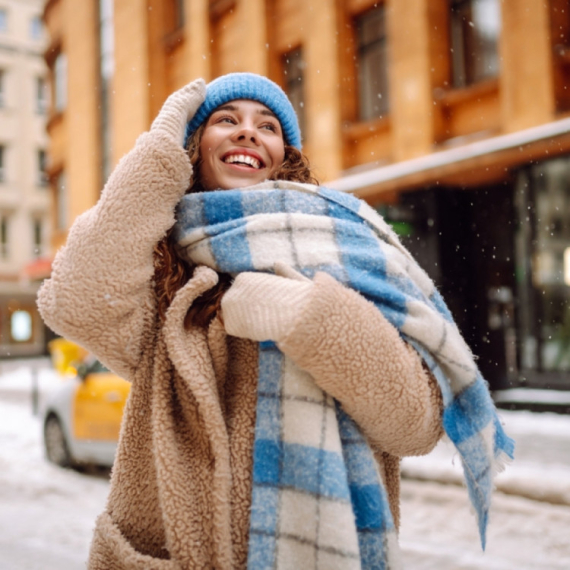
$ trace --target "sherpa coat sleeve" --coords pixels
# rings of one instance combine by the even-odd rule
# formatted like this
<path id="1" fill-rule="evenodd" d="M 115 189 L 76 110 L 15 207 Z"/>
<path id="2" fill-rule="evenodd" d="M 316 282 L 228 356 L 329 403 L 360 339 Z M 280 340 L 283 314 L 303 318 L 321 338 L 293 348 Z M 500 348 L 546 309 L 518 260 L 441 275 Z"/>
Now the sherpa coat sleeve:
<path id="1" fill-rule="evenodd" d="M 373 304 L 324 273 L 318 273 L 314 279 L 314 286 L 302 313 L 287 336 L 279 342 L 279 348 L 299 366 L 311 374 L 317 384 L 341 403 L 348 414 L 358 423 L 373 446 L 379 450 L 399 457 L 428 453 L 442 436 L 441 412 L 442 408 L 440 391 L 434 378 L 424 367 L 418 353 L 401 338 L 398 332 Z"/>
<path id="2" fill-rule="evenodd" d="M 188 186 L 191 173 L 191 164 L 183 148 L 161 132 L 149 132 L 140 136 L 134 148 L 120 162 L 110 177 L 97 205 L 77 218 L 70 230 L 66 244 L 56 256 L 51 277 L 43 285 L 38 296 L 38 304 L 43 320 L 57 333 L 86 347 L 118 374 L 128 379 L 132 378 L 139 362 L 145 334 L 151 334 L 156 312 L 151 280 L 153 276 L 153 248 L 174 222 L 174 208 Z"/>

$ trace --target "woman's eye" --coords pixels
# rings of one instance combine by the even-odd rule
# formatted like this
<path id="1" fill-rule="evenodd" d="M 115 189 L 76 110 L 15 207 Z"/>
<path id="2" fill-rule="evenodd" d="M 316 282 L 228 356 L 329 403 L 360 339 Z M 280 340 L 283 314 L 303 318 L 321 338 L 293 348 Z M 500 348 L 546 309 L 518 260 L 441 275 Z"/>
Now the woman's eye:
<path id="1" fill-rule="evenodd" d="M 268 123 L 270 124 L 263 124 L 261 127 L 261 128 L 266 129 L 272 132 L 277 132 L 277 128 L 275 125 Z"/>
<path id="2" fill-rule="evenodd" d="M 218 118 L 217 117 L 216 123 L 226 123 L 235 124 L 235 122 L 236 122 L 234 118 L 229 116 L 222 116 Z"/>

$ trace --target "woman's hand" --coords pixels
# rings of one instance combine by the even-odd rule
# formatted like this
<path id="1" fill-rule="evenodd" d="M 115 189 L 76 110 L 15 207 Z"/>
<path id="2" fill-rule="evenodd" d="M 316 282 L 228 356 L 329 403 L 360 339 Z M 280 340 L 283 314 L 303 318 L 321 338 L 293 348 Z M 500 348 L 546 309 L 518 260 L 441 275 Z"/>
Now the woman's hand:
<path id="1" fill-rule="evenodd" d="M 247 272 L 239 274 L 230 288 L 224 296 L 221 303 L 222 317 L 226 331 L 230 335 L 258 341 L 272 340 L 279 343 L 291 330 L 304 309 L 314 286 L 311 281 L 290 269 L 287 277 L 262 273 Z"/>
<path id="2" fill-rule="evenodd" d="M 177 144 L 183 146 L 185 137 L 186 125 L 190 121 L 205 98 L 206 92 L 206 87 L 203 79 L 197 79 L 170 95 L 163 105 L 159 113 L 153 122 L 151 128 L 151 132 L 161 132 L 169 136 L 175 140 Z"/>

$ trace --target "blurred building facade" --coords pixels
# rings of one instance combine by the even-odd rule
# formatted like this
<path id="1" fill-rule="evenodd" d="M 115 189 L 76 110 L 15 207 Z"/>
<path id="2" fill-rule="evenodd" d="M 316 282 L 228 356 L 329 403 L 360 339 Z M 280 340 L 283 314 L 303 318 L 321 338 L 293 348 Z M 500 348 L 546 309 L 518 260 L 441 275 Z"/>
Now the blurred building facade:
<path id="1" fill-rule="evenodd" d="M 110 169 L 148 127 L 169 93 L 196 77 L 210 79 L 233 70 L 263 73 L 282 85 L 294 103 L 302 123 L 305 150 L 319 178 L 334 187 L 359 194 L 380 210 L 440 287 L 493 388 L 524 386 L 570 389 L 570 23 L 568 2 L 561 0 L 85 0 L 47 0 L 43 16 L 51 38 L 46 54 L 52 89 L 48 129 L 50 140 L 50 178 L 53 199 L 54 250 L 62 244 L 73 219 L 96 201 Z"/>
<path id="2" fill-rule="evenodd" d="M 49 272 L 51 208 L 51 199 L 45 173 L 47 144 L 45 128 L 48 107 L 46 75 L 47 68 L 43 57 L 47 39 L 42 21 L 43 2 L 39 0 L 0 0 L 0 357 L 31 355 L 43 351 L 45 330 L 34 303 L 38 284 L 35 275 Z"/>

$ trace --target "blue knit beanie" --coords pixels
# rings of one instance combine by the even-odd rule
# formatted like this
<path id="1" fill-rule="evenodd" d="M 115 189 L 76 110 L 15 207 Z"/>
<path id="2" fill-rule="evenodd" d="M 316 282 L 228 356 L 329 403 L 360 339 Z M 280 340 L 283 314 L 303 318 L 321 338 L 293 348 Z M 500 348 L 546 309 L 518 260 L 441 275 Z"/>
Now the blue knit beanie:
<path id="1" fill-rule="evenodd" d="M 302 148 L 300 131 L 297 116 L 289 100 L 283 90 L 276 84 L 267 78 L 253 73 L 231 73 L 215 79 L 208 84 L 205 101 L 201 105 L 193 118 L 186 127 L 185 148 L 189 138 L 196 130 L 211 114 L 218 107 L 233 100 L 242 99 L 253 100 L 261 103 L 270 109 L 277 117 L 281 125 L 286 143 L 300 149 Z"/>

